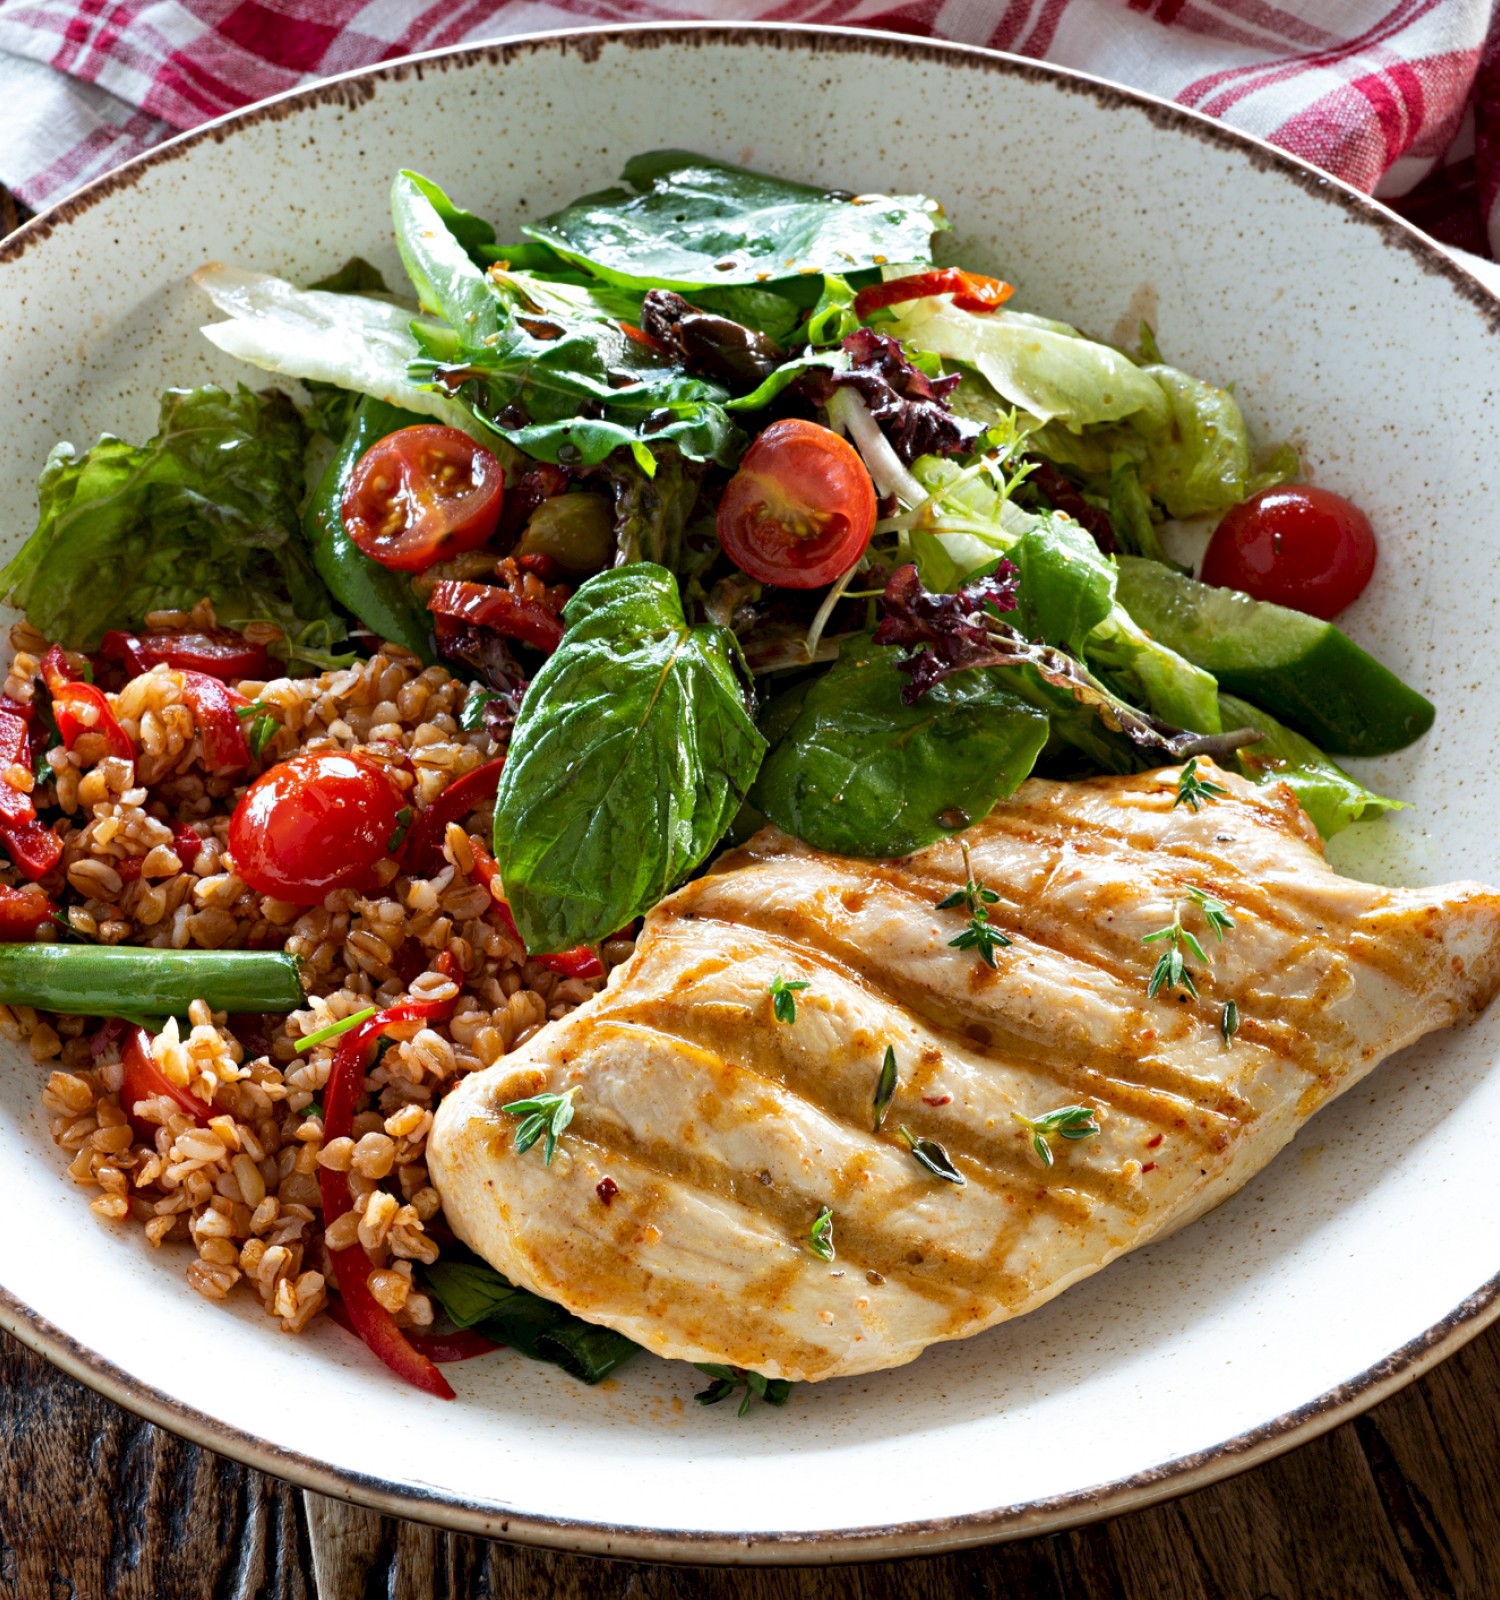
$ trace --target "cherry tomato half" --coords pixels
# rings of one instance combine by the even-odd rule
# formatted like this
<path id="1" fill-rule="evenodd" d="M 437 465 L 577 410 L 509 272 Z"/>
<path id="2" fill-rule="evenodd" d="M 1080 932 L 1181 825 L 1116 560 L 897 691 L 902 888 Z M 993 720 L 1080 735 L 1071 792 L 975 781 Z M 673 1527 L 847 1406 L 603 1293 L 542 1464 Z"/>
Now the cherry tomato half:
<path id="1" fill-rule="evenodd" d="M 231 818 L 229 844 L 237 874 L 255 891 L 299 905 L 315 905 L 332 889 L 371 886 L 374 865 L 399 850 L 412 814 L 404 792 L 384 769 L 363 755 L 337 752 L 314 752 L 297 755 L 265 772 L 246 792 Z"/>
<path id="2" fill-rule="evenodd" d="M 378 440 L 357 462 L 345 489 L 340 508 L 347 533 L 360 550 L 389 569 L 414 572 L 423 571 L 439 560 L 483 546 L 494 533 L 502 510 L 504 475 L 497 457 L 457 429 L 438 425 L 413 425 Z"/>
<path id="3" fill-rule="evenodd" d="M 1376 563 L 1376 543 L 1369 521 L 1359 508 L 1335 493 L 1311 486 L 1290 484 L 1265 490 L 1229 511 L 1217 526 L 1205 556 L 1201 576 L 1205 583 L 1241 590 L 1257 600 L 1268 601 L 1329 620 L 1353 602 L 1368 585 Z"/>
<path id="4" fill-rule="evenodd" d="M 816 588 L 832 582 L 854 564 L 869 543 L 876 518 L 876 497 L 871 477 L 854 448 L 844 438 L 815 423 L 789 418 L 766 427 L 753 442 L 722 496 L 717 515 L 717 532 L 725 552 L 746 573 L 764 583 L 791 588 Z"/>

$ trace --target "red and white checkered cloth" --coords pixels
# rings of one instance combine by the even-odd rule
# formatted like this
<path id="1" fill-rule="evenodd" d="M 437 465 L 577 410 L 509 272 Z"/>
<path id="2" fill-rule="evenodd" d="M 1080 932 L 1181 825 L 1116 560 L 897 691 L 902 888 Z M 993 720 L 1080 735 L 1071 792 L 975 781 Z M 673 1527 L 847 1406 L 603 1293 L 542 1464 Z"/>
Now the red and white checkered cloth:
<path id="1" fill-rule="evenodd" d="M 43 208 L 109 167 L 182 129 L 311 80 L 417 51 L 547 28 L 636 21 L 800 21 L 891 30 L 998 48 L 1059 63 L 1142 88 L 1261 136 L 1386 200 L 1444 241 L 1500 257 L 1500 7 L 1495 0 L 743 0 L 243 0 L 0 0 L 0 92 L 8 109 L 0 133 L 0 178 L 32 208 Z"/>

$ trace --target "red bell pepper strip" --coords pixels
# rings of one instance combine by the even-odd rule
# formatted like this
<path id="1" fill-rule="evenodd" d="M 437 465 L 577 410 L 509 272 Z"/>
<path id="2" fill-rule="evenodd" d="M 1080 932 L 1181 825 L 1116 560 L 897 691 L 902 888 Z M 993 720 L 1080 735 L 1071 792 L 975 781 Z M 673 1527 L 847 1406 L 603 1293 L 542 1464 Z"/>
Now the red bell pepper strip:
<path id="1" fill-rule="evenodd" d="M 445 1334 L 425 1334 L 403 1329 L 406 1340 L 413 1348 L 433 1362 L 443 1364 L 461 1361 L 488 1354 L 505 1346 L 472 1329 L 461 1329 Z M 360 1336 L 352 1318 L 340 1301 L 330 1301 L 327 1308 L 330 1318 L 347 1332 Z"/>
<path id="2" fill-rule="evenodd" d="M 134 1110 L 141 1101 L 164 1096 L 169 1099 L 197 1126 L 205 1127 L 213 1113 L 212 1107 L 186 1088 L 172 1084 L 156 1064 L 151 1046 L 151 1035 L 142 1028 L 130 1027 L 123 1059 L 124 1073 L 120 1093 L 120 1106 L 137 1135 L 148 1142 L 154 1138 L 156 1125 L 138 1118 Z"/>
<path id="3" fill-rule="evenodd" d="M 104 633 L 99 652 L 105 660 L 122 664 L 130 676 L 138 675 L 161 663 L 180 670 L 203 673 L 229 683 L 241 679 L 263 679 L 271 675 L 272 659 L 266 646 L 251 641 L 232 629 L 217 628 L 205 631 L 154 630 L 139 635 L 113 630 Z"/>
<path id="4" fill-rule="evenodd" d="M 25 942 L 32 941 L 40 929 L 47 926 L 56 912 L 56 906 L 45 893 L 34 885 L 29 884 L 19 888 L 0 885 L 0 943 Z"/>
<path id="5" fill-rule="evenodd" d="M 68 662 L 60 646 L 54 645 L 46 652 L 41 665 L 42 676 L 51 695 L 53 715 L 66 748 L 71 751 L 79 737 L 88 732 L 100 733 L 104 737 L 107 755 L 133 761 L 136 755 L 135 747 L 118 723 L 103 691 L 81 679 Z"/>
<path id="6" fill-rule="evenodd" d="M 1000 280 L 951 267 L 926 272 L 867 286 L 857 293 L 854 303 L 855 315 L 862 320 L 878 309 L 906 301 L 942 294 L 952 294 L 955 307 L 971 312 L 988 313 L 997 309 L 1015 293 L 1013 286 Z"/>
<path id="7" fill-rule="evenodd" d="M 250 767 L 252 758 L 237 709 L 250 703 L 245 697 L 215 678 L 201 672 L 185 671 L 181 674 L 183 682 L 183 700 L 191 712 L 202 741 L 205 762 L 211 772 L 222 775 L 246 770 Z"/>
<path id="8" fill-rule="evenodd" d="M 490 891 L 496 913 L 509 935 L 524 946 L 507 901 L 494 892 L 500 881 L 498 865 L 478 837 L 470 835 L 469 841 L 474 860 L 473 876 Z M 546 969 L 567 977 L 590 978 L 604 975 L 600 956 L 591 947 L 584 945 L 560 952 L 536 955 L 532 958 Z"/>
<path id="9" fill-rule="evenodd" d="M 432 877 L 444 867 L 442 849 L 448 823 L 465 819 L 481 801 L 494 796 L 506 760 L 502 756 L 480 765 L 449 784 L 431 805 L 425 807 L 413 823 L 408 837 L 405 869 L 410 876 Z"/>
<path id="10" fill-rule="evenodd" d="M 421 1352 L 368 1290 L 370 1260 L 358 1243 L 329 1253 L 336 1284 L 355 1332 L 381 1361 L 409 1383 L 439 1398 L 453 1399 L 455 1393 L 429 1357 Z M 352 1136 L 355 1104 L 363 1084 L 365 1063 L 370 1049 L 383 1029 L 396 1023 L 445 1017 L 452 1012 L 453 1000 L 439 1001 L 407 1001 L 387 1009 L 340 1037 L 324 1094 L 324 1140 Z M 353 1201 L 347 1175 L 320 1167 L 319 1176 L 325 1229 L 353 1209 Z"/>
<path id="11" fill-rule="evenodd" d="M 428 601 L 428 609 L 440 619 L 491 629 L 505 637 L 516 639 L 550 655 L 562 641 L 564 628 L 559 616 L 547 606 L 538 601 L 518 597 L 506 588 L 463 580 L 442 580 L 436 584 Z"/>
<path id="12" fill-rule="evenodd" d="M 30 880 L 40 879 L 55 866 L 62 853 L 62 845 L 55 832 L 39 823 L 30 793 L 12 786 L 2 775 L 12 765 L 30 765 L 29 713 L 7 701 L 0 708 L 0 837 L 16 867 Z"/>

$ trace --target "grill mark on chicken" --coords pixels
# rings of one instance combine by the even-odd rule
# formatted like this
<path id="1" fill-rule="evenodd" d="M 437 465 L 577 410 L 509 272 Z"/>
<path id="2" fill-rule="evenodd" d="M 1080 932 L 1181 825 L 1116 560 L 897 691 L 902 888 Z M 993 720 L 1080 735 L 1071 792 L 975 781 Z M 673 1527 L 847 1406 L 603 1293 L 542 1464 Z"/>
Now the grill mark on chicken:
<path id="1" fill-rule="evenodd" d="M 601 995 L 445 1097 L 428 1146 L 429 1165 L 454 1231 L 510 1277 L 667 1355 L 809 1380 L 902 1364 L 937 1339 L 963 1336 L 1034 1308 L 1119 1255 L 1204 1213 L 1262 1167 L 1310 1115 L 1394 1049 L 1487 1004 L 1500 984 L 1500 895 L 1473 885 L 1391 892 L 1341 880 L 1327 868 L 1289 791 L 1258 788 L 1200 762 L 1230 793 L 1194 814 L 1173 806 L 1175 771 L 1056 785 L 1033 780 L 966 834 L 976 875 L 1002 896 L 990 915 L 1016 942 L 997 953 L 998 972 L 946 944 L 965 919 L 935 904 L 965 879 L 957 839 L 888 863 L 831 858 L 768 829 L 646 917 L 635 954 Z M 1160 947 L 1138 939 L 1166 922 L 1190 883 L 1222 900 L 1237 924 L 1221 945 L 1183 911 L 1208 951 L 1200 1001 L 1144 991 Z M 516 1122 L 498 1108 L 540 1089 L 578 1088 L 577 1113 L 551 1166 L 513 1149 Z M 1054 1137 L 1051 1169 L 1034 1160 L 1012 1108 L 1035 1117 L 1069 1100 L 1098 1109 L 1100 1133 L 1076 1144 Z M 961 1188 L 925 1174 L 893 1134 L 900 1122 L 942 1144 L 969 1180 Z M 865 1120 L 886 1042 L 896 1046 L 901 1083 L 881 1136 Z M 809 979 L 792 1026 L 774 1021 L 767 986 L 775 974 Z M 821 1204 L 834 1209 L 837 1264 L 817 1260 L 806 1239 Z M 1241 1024 L 1231 1046 L 1218 1035 L 1223 997 L 1235 997 Z M 612 1206 L 596 1192 L 610 1175 Z"/>

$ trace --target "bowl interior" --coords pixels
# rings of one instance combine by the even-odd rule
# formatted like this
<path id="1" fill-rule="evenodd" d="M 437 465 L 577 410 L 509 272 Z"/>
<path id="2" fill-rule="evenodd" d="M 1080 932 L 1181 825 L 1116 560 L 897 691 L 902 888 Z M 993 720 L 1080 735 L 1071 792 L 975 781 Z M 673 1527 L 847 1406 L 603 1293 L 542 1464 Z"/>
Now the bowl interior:
<path id="1" fill-rule="evenodd" d="M 395 272 L 385 200 L 391 174 L 414 166 L 506 231 L 614 178 L 630 153 L 673 145 L 857 190 L 925 191 L 942 197 L 956 226 L 948 256 L 1020 284 L 1019 305 L 1129 343 L 1146 316 L 1170 362 L 1235 384 L 1261 442 L 1290 437 L 1316 479 L 1361 501 L 1381 535 L 1381 569 L 1346 626 L 1439 704 L 1433 734 L 1367 773 L 1413 809 L 1338 842 L 1340 866 L 1388 882 L 1500 877 L 1490 787 L 1500 736 L 1481 696 L 1496 657 L 1493 570 L 1500 551 L 1500 503 L 1487 482 L 1500 455 L 1492 304 L 1338 187 L 1172 112 L 1018 62 L 856 34 L 652 30 L 458 55 L 376 75 L 240 119 L 97 189 L 1 257 L 4 554 L 33 526 L 35 473 L 55 440 L 149 434 L 162 388 L 206 380 L 259 382 L 196 335 L 210 309 L 186 279 L 205 260 L 228 259 L 307 281 L 356 251 Z M 98 1223 L 69 1184 L 38 1109 L 39 1072 L 22 1049 L 0 1052 L 1 1203 L 15 1218 L 0 1265 L 3 1289 L 79 1347 L 70 1357 L 178 1425 L 277 1471 L 497 1533 L 652 1557 L 767 1559 L 908 1551 L 1120 1507 L 1120 1486 L 1207 1451 L 1212 1472 L 1235 1458 L 1230 1442 L 1318 1402 L 1443 1321 L 1497 1269 L 1482 1241 L 1500 1234 L 1500 1193 L 1472 1154 L 1474 1131 L 1500 1115 L 1500 1013 L 1410 1050 L 1321 1115 L 1273 1166 L 1205 1221 L 1114 1266 L 1036 1314 L 887 1374 L 800 1389 L 784 1412 L 697 1408 L 694 1373 L 644 1358 L 595 1391 L 507 1354 L 454 1369 L 459 1404 L 445 1407 L 398 1385 L 336 1327 L 292 1340 L 256 1311 L 209 1306 L 185 1284 L 184 1257 Z"/>

